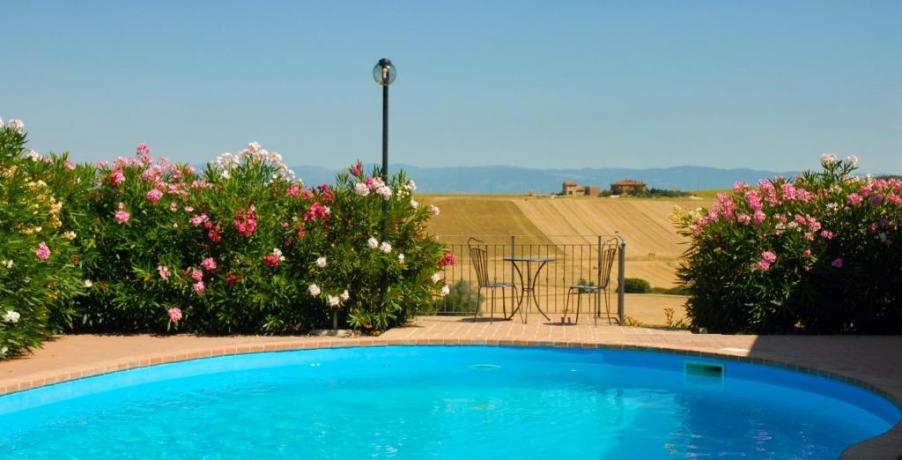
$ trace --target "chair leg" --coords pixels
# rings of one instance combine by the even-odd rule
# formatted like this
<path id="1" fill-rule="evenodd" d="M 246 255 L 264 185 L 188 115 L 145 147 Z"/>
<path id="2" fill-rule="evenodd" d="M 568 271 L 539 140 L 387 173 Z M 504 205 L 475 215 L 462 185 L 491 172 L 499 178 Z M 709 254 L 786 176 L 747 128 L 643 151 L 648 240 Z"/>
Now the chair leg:
<path id="1" fill-rule="evenodd" d="M 573 290 L 572 286 L 570 289 L 569 287 L 565 298 L 565 305 L 564 309 L 563 314 L 565 317 L 568 315 L 570 298 Z"/>
<path id="2" fill-rule="evenodd" d="M 608 318 L 609 324 L 613 324 L 611 315 L 610 310 L 610 294 L 609 290 L 606 289 L 604 298 L 605 304 L 605 308 Z"/>
<path id="3" fill-rule="evenodd" d="M 491 305 L 490 322 L 493 322 L 494 318 L 495 299 L 496 295 L 496 289 L 492 288 L 494 289 L 491 289 L 492 294 L 491 297 Z"/>
<path id="4" fill-rule="evenodd" d="M 501 294 L 502 300 L 503 318 L 505 319 L 507 318 L 506 311 L 506 296 L 503 288 L 502 287 L 502 292 Z"/>
<path id="5" fill-rule="evenodd" d="M 581 304 L 582 294 L 580 290 L 577 290 L 577 304 L 576 323 L 578 324 L 579 313 L 580 313 L 581 308 Z"/>
<path id="6" fill-rule="evenodd" d="M 480 307 L 482 295 L 481 293 L 483 289 L 481 285 L 477 290 L 477 293 L 476 306 L 474 310 L 474 322 L 478 317 L 478 315 Z"/>

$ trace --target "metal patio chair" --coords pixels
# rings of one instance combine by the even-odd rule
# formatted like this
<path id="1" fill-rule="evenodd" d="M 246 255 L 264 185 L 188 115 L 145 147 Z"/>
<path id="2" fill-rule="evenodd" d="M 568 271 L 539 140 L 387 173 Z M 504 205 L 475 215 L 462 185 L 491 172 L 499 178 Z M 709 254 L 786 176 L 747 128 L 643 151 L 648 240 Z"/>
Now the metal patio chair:
<path id="1" fill-rule="evenodd" d="M 590 300 L 594 294 L 594 324 L 597 325 L 597 320 L 601 315 L 601 301 L 603 297 L 606 312 L 609 323 L 611 325 L 610 300 L 610 280 L 614 260 L 617 257 L 618 245 L 615 241 L 607 241 L 599 246 L 598 263 L 595 284 L 578 284 L 570 285 L 568 289 L 565 302 L 564 315 L 568 314 L 571 295 L 575 292 L 576 296 L 576 324 L 578 322 L 581 306 L 582 294 L 589 294 Z"/>
<path id="2" fill-rule="evenodd" d="M 506 288 L 511 288 L 512 296 L 512 302 L 516 303 L 516 297 L 515 284 L 511 282 L 493 280 L 489 281 L 488 266 L 488 254 L 487 245 L 483 241 L 470 237 L 467 242 L 471 262 L 476 275 L 478 287 L 477 292 L 477 303 L 474 315 L 474 320 L 478 317 L 482 300 L 482 290 L 491 291 L 491 306 L 490 321 L 494 321 L 495 293 L 496 289 L 502 289 L 502 305 L 504 318 L 507 319 L 506 306 L 506 298 L 503 291 Z"/>

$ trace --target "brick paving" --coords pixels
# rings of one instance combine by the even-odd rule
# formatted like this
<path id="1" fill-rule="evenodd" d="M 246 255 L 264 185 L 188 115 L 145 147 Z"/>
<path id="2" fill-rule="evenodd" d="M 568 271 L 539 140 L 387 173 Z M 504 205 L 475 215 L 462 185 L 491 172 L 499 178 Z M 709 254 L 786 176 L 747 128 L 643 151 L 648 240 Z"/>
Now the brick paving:
<path id="1" fill-rule="evenodd" d="M 534 345 L 589 348 L 596 347 L 629 348 L 677 351 L 776 364 L 834 377 L 864 385 L 892 399 L 898 404 L 902 401 L 902 336 L 770 336 L 694 334 L 684 331 L 603 325 L 594 326 L 588 317 L 578 325 L 562 325 L 542 322 L 537 315 L 529 323 L 450 317 L 422 317 L 407 326 L 393 329 L 378 337 L 341 338 L 305 336 L 275 337 L 251 336 L 203 337 L 183 335 L 166 337 L 143 335 L 120 336 L 98 335 L 73 335 L 57 337 L 29 356 L 0 363 L 0 395 L 49 384 L 137 367 L 196 358 L 243 353 L 311 348 L 403 344 L 478 344 L 519 346 Z M 845 453 L 843 458 L 902 460 L 902 423 L 887 433 L 857 445 Z"/>

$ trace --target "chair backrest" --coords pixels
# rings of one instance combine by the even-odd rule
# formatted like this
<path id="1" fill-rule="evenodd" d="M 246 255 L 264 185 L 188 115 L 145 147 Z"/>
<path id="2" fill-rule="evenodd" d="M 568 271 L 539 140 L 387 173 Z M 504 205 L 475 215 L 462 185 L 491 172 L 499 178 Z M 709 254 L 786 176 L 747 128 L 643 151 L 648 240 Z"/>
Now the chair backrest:
<path id="1" fill-rule="evenodd" d="M 613 263 L 617 256 L 619 246 L 616 241 L 609 241 L 604 243 L 599 247 L 598 264 L 598 287 L 601 289 L 607 289 L 609 285 L 612 271 Z"/>
<path id="2" fill-rule="evenodd" d="M 468 246 L 470 259 L 474 269 L 479 287 L 482 287 L 488 285 L 488 262 L 487 249 L 484 242 L 475 238 L 469 238 L 467 244 Z"/>

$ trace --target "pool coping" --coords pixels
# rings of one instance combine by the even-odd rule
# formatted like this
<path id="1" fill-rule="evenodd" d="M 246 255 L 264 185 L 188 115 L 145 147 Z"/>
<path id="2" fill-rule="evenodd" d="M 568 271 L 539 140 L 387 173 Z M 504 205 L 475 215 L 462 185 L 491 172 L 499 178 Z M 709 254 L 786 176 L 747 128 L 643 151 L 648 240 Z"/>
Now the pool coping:
<path id="1" fill-rule="evenodd" d="M 784 362 L 777 359 L 752 357 L 711 351 L 702 351 L 675 346 L 658 346 L 577 341 L 555 341 L 527 339 L 476 339 L 430 338 L 413 339 L 368 337 L 284 340 L 208 347 L 187 351 L 154 353 L 102 361 L 92 366 L 82 366 L 42 372 L 11 379 L 0 380 L 0 396 L 12 394 L 46 386 L 150 366 L 208 358 L 255 353 L 290 351 L 313 349 L 390 346 L 493 346 L 623 350 L 657 352 L 709 358 L 764 365 L 832 379 L 861 387 L 881 396 L 896 405 L 902 412 L 902 399 L 887 390 L 860 378 L 815 367 Z M 902 439 L 902 421 L 884 433 L 863 441 L 848 448 L 842 455 L 843 459 L 869 459 L 886 458 L 892 460 L 902 460 L 902 454 L 889 452 L 900 449 Z"/>

